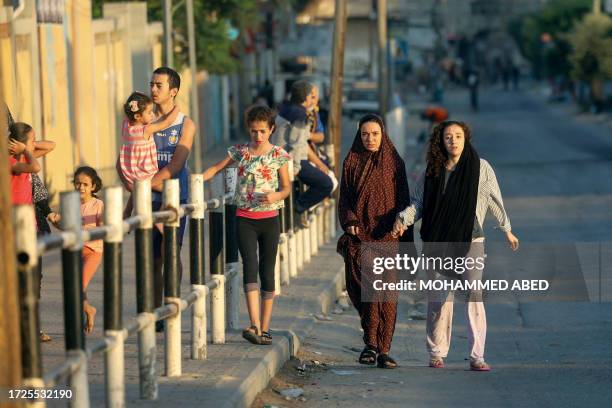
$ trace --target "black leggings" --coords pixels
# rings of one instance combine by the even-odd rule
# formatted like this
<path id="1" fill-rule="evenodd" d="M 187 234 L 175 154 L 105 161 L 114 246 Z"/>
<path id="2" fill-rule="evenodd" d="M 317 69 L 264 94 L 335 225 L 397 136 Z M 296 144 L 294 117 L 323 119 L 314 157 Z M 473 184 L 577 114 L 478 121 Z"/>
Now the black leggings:
<path id="1" fill-rule="evenodd" d="M 259 290 L 257 277 L 258 271 L 261 282 L 261 294 L 264 299 L 274 298 L 275 286 L 274 272 L 280 233 L 280 227 L 278 215 L 275 217 L 260 219 L 250 219 L 242 217 L 237 217 L 237 229 L 238 245 L 243 263 L 243 280 L 245 292 Z M 257 257 L 257 251 L 259 245 L 259 261 Z"/>

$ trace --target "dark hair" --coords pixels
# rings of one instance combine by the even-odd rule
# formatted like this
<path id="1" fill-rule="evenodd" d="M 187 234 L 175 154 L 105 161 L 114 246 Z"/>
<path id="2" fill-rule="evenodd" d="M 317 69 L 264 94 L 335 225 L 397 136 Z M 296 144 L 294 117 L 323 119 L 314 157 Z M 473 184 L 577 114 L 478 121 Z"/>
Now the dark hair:
<path id="1" fill-rule="evenodd" d="M 103 185 L 102 181 L 98 174 L 97 174 L 96 170 L 91 167 L 87 166 L 81 166 L 76 169 L 74 173 L 73 180 L 73 185 L 79 175 L 83 174 L 89 177 L 92 181 L 93 188 L 92 193 L 93 197 L 97 197 L 96 193 L 102 189 Z"/>
<path id="2" fill-rule="evenodd" d="M 135 115 L 143 113 L 147 106 L 153 104 L 152 99 L 147 95 L 143 93 L 139 92 L 133 92 L 128 98 L 124 105 L 124 112 L 127 117 L 131 122 L 135 121 Z"/>
<path id="3" fill-rule="evenodd" d="M 461 127 L 464 133 L 465 143 L 466 147 L 471 141 L 471 131 L 469 127 L 465 122 L 457 121 L 445 121 L 435 126 L 430 136 L 427 157 L 427 176 L 439 176 L 442 168 L 448 159 L 448 153 L 444 145 L 443 135 L 446 128 L 453 125 Z"/>
<path id="4" fill-rule="evenodd" d="M 169 89 L 175 89 L 179 90 L 181 81 L 180 76 L 176 71 L 171 68 L 167 67 L 160 67 L 154 70 L 153 75 L 165 75 L 168 77 Z"/>
<path id="5" fill-rule="evenodd" d="M 247 127 L 249 127 L 251 123 L 258 121 L 262 121 L 267 123 L 271 130 L 275 123 L 276 116 L 276 112 L 272 109 L 267 106 L 259 105 L 253 105 L 245 111 L 244 119 Z"/>
<path id="6" fill-rule="evenodd" d="M 305 80 L 298 80 L 292 84 L 290 91 L 291 96 L 290 97 L 290 102 L 297 104 L 302 104 L 307 99 L 308 95 L 313 91 L 314 85 L 309 82 Z"/>
<path id="7" fill-rule="evenodd" d="M 28 134 L 34 129 L 30 125 L 22 122 L 13 122 L 9 127 L 9 139 L 13 139 L 17 141 L 25 144 L 28 139 Z"/>

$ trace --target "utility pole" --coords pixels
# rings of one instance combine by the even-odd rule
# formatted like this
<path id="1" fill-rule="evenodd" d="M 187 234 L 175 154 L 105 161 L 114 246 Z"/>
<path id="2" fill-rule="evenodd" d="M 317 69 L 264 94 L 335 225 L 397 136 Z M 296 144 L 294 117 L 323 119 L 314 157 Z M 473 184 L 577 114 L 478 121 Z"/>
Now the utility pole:
<path id="1" fill-rule="evenodd" d="M 189 62 L 192 81 L 191 88 L 191 117 L 195 124 L 196 130 L 196 135 L 193 142 L 193 150 L 195 151 L 194 162 L 195 172 L 199 173 L 202 172 L 202 149 L 203 133 L 200 125 L 199 106 L 197 82 L 196 42 L 195 36 L 194 13 L 193 0 L 186 0 L 187 23 L 189 48 Z"/>
<path id="2" fill-rule="evenodd" d="M 598 15 L 601 14 L 601 0 L 593 0 L 592 5 L 593 10 L 592 10 L 594 14 Z"/>
<path id="3" fill-rule="evenodd" d="M 172 37 L 173 24 L 172 23 L 172 0 L 163 0 L 164 8 L 164 41 L 165 61 L 165 65 L 173 69 L 174 65 L 173 44 Z"/>
<path id="4" fill-rule="evenodd" d="M 331 87 L 330 102 L 329 129 L 330 131 L 328 137 L 333 141 L 334 149 L 333 163 L 338 180 L 340 180 L 340 157 L 342 134 L 342 101 L 343 81 L 344 59 L 347 17 L 347 0 L 335 0 L 335 19 L 333 39 L 334 43 L 332 57 L 332 66 L 330 82 Z M 330 144 L 328 140 L 325 144 Z"/>
<path id="5" fill-rule="evenodd" d="M 378 77 L 379 99 L 379 108 L 381 116 L 384 118 L 388 110 L 389 94 L 389 82 L 387 58 L 387 4 L 387 0 L 377 0 L 377 16 L 378 61 Z"/>
<path id="6" fill-rule="evenodd" d="M 22 381 L 20 318 L 20 311 L 18 299 L 18 278 L 15 266 L 15 258 L 13 228 L 11 190 L 11 183 L 8 168 L 5 164 L 0 170 L 0 237 L 0 257 L 3 261 L 0 270 L 0 312 L 3 317 L 0 321 L 0 366 L 0 390 L 4 394 L 0 396 L 0 407 L 11 407 L 22 406 L 20 402 L 7 400 L 6 390 L 20 388 Z M 7 111 L 4 100 L 0 98 L 0 162 L 8 163 Z"/>

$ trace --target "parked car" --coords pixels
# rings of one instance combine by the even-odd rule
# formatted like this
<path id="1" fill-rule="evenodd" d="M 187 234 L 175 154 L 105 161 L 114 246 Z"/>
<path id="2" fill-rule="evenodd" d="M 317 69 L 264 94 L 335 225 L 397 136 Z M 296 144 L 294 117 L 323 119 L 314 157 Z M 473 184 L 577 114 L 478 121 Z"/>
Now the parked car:
<path id="1" fill-rule="evenodd" d="M 377 86 L 375 82 L 357 82 L 350 88 L 346 94 L 346 97 L 343 103 L 343 114 L 352 118 L 368 113 L 379 113 L 379 104 Z"/>

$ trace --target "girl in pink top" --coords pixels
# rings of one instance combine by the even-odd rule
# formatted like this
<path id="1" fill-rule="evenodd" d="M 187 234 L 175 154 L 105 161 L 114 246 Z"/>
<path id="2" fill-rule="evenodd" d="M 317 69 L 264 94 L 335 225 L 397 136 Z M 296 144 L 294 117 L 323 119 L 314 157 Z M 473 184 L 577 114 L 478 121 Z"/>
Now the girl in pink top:
<path id="1" fill-rule="evenodd" d="M 127 190 L 132 191 L 134 181 L 151 179 L 158 172 L 157 153 L 156 146 L 153 138 L 153 134 L 170 126 L 175 120 L 180 110 L 176 106 L 166 117 L 157 122 L 153 123 L 156 118 L 153 108 L 154 104 L 150 97 L 140 92 L 134 92 L 129 97 L 124 105 L 125 118 L 122 127 L 122 137 L 123 141 L 118 160 L 118 169 L 120 177 Z M 133 206 L 131 196 L 124 212 L 125 217 L 131 215 Z"/>
<path id="2" fill-rule="evenodd" d="M 73 181 L 75 190 L 80 191 L 82 225 L 84 229 L 89 229 L 103 225 L 103 219 L 104 203 L 95 195 L 102 189 L 102 181 L 95 170 L 88 166 L 81 166 L 75 171 Z M 85 242 L 82 253 L 83 267 L 83 274 L 84 310 L 86 317 L 85 333 L 89 334 L 93 331 L 96 309 L 88 302 L 86 290 L 91 280 L 95 274 L 102 260 L 103 250 L 103 240 Z M 59 228 L 60 217 L 58 215 L 54 221 L 54 225 Z"/>
<path id="3" fill-rule="evenodd" d="M 40 171 L 40 166 L 34 155 L 35 143 L 35 137 L 34 132 L 31 126 L 24 123 L 18 122 L 12 124 L 9 128 L 9 162 L 11 177 L 12 201 L 13 205 L 26 204 L 32 204 L 32 173 L 36 173 Z"/>

